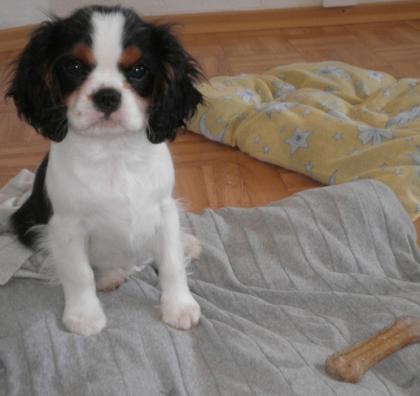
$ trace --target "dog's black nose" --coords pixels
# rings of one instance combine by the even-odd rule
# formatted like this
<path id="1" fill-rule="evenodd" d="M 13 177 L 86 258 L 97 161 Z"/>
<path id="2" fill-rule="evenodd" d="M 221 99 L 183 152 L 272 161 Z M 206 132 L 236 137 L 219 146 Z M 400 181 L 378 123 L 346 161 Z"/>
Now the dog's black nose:
<path id="1" fill-rule="evenodd" d="M 92 97 L 93 102 L 95 106 L 98 110 L 102 112 L 106 115 L 109 115 L 114 112 L 120 107 L 121 103 L 121 93 L 116 90 L 112 88 L 104 88 L 97 91 Z"/>

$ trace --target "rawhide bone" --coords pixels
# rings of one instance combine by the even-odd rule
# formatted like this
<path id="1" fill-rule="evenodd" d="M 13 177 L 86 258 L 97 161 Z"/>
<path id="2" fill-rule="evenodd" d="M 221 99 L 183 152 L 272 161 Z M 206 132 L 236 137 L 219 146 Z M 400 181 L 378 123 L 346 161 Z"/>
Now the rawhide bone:
<path id="1" fill-rule="evenodd" d="M 355 344 L 347 348 L 328 357 L 326 361 L 326 369 L 327 373 L 340 380 L 346 382 L 354 383 L 358 382 L 368 369 L 384 359 L 391 354 L 411 344 L 420 342 L 420 319 L 413 317 L 403 317 L 398 319 L 389 327 L 379 332 L 370 338 Z"/>

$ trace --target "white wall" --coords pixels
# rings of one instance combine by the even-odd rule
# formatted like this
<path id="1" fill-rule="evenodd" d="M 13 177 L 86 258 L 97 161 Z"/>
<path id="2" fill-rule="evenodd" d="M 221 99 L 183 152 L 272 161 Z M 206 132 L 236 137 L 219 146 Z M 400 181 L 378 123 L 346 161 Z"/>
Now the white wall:
<path id="1" fill-rule="evenodd" d="M 47 18 L 44 13 L 49 10 L 49 0 L 0 0 L 0 29 L 16 26 L 20 26 L 39 22 Z"/>
<path id="2" fill-rule="evenodd" d="M 122 0 L 119 2 L 118 3 L 135 8 L 141 15 L 160 15 L 182 13 L 215 12 L 219 11 L 236 10 L 268 9 L 298 7 L 313 6 L 321 6 L 324 0 Z M 90 0 L 49 0 L 52 11 L 59 15 L 65 15 L 72 11 L 73 9 L 83 5 L 91 4 Z M 391 1 L 405 1 L 403 0 L 359 0 L 359 3 L 388 2 Z M 103 0 L 99 3 L 110 5 L 116 4 L 116 0 Z"/>
<path id="3" fill-rule="evenodd" d="M 40 22 L 42 20 L 46 19 L 44 14 L 46 10 L 50 11 L 60 16 L 66 16 L 75 9 L 82 6 L 93 4 L 113 5 L 118 4 L 134 8 L 142 15 L 160 15 L 182 13 L 215 12 L 229 10 L 240 10 L 263 9 L 293 7 L 312 6 L 321 4 L 323 0 L 0 0 L 0 29 Z"/>
<path id="4" fill-rule="evenodd" d="M 233 10 L 244 10 L 295 7 L 320 5 L 323 0 L 123 0 L 120 3 L 126 6 L 135 8 L 141 15 L 158 15 L 182 13 L 191 13 Z M 50 0 L 52 10 L 59 15 L 66 15 L 73 9 L 78 6 L 90 4 L 90 0 L 75 0 L 71 1 L 65 0 Z M 100 0 L 101 4 L 111 5 L 116 4 L 116 0 Z"/>
<path id="5" fill-rule="evenodd" d="M 160 15 L 182 13 L 212 12 L 233 10 L 269 9 L 276 8 L 299 7 L 322 5 L 322 0 L 0 0 L 0 29 L 16 26 L 19 26 L 38 22 L 45 19 L 44 13 L 47 9 L 60 16 L 64 16 L 68 14 L 78 7 L 95 3 L 106 5 L 122 4 L 122 5 L 135 8 L 141 15 Z M 391 1 L 404 1 L 402 0 L 359 0 L 359 3 L 388 2 Z"/>
<path id="6" fill-rule="evenodd" d="M 360 5 L 361 4 L 378 3 L 386 3 L 395 2 L 408 1 L 406 0 L 359 0 Z M 410 0 L 413 2 L 419 1 L 417 0 Z"/>

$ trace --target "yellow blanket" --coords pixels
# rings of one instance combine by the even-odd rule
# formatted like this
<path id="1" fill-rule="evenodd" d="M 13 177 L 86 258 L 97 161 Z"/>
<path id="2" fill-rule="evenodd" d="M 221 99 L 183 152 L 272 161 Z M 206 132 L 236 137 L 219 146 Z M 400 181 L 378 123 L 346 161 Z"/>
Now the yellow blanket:
<path id="1" fill-rule="evenodd" d="M 388 74 L 359 68 L 338 62 L 301 63 L 277 67 L 262 75 L 241 75 L 234 77 L 216 77 L 199 87 L 206 100 L 188 126 L 192 130 L 216 141 L 238 147 L 255 158 L 305 174 L 323 183 L 334 184 L 360 179 L 372 178 L 383 181 L 397 194 L 414 220 L 420 216 L 420 79 L 403 79 L 398 81 Z"/>

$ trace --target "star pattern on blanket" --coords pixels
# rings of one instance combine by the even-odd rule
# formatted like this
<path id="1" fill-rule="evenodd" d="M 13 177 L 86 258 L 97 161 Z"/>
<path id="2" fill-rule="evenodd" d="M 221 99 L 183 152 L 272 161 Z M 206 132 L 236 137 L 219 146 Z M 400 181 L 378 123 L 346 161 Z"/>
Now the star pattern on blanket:
<path id="1" fill-rule="evenodd" d="M 237 76 L 236 76 L 229 78 L 233 81 L 237 80 L 239 81 L 243 81 L 248 79 L 248 74 L 244 73 L 242 73 Z"/>
<path id="2" fill-rule="evenodd" d="M 416 88 L 419 83 L 420 80 L 416 79 L 408 79 L 406 80 L 408 83 L 409 87 L 413 89 L 414 88 Z"/>
<path id="3" fill-rule="evenodd" d="M 305 173 L 309 174 L 307 175 L 312 175 L 312 171 L 314 167 L 313 163 L 310 161 L 304 164 Z"/>
<path id="4" fill-rule="evenodd" d="M 213 88 L 211 84 L 202 84 L 207 106 L 201 106 L 190 124 L 202 134 L 231 146 L 236 146 L 254 157 L 307 175 L 324 183 L 344 182 L 371 177 L 384 181 L 395 191 L 411 215 L 415 212 L 416 202 L 420 200 L 418 185 L 420 177 L 420 79 L 405 78 L 398 80 L 385 72 L 358 68 L 338 62 L 321 62 L 278 66 L 260 75 L 248 74 L 246 78 L 226 77 L 214 77 L 214 84 L 225 84 L 225 92 Z M 207 122 L 199 122 L 204 111 L 208 113 Z M 231 100 L 224 102 L 223 96 L 230 96 Z"/>
<path id="5" fill-rule="evenodd" d="M 199 128 L 201 133 L 210 140 L 222 142 L 224 141 L 224 136 L 226 132 L 227 128 L 227 125 L 218 132 L 214 133 L 206 126 L 206 121 L 207 113 L 203 113 L 199 121 Z"/>
<path id="6" fill-rule="evenodd" d="M 267 155 L 270 153 L 270 147 L 266 145 L 263 147 L 263 152 L 266 156 Z"/>
<path id="7" fill-rule="evenodd" d="M 312 114 L 313 110 L 311 108 L 307 107 L 303 110 L 302 116 L 305 118 Z"/>
<path id="8" fill-rule="evenodd" d="M 393 134 L 392 130 L 384 128 L 377 128 L 365 126 L 358 126 L 358 136 L 363 144 L 367 144 L 371 143 L 374 145 L 381 145 L 384 139 L 393 139 Z"/>
<path id="9" fill-rule="evenodd" d="M 290 84 L 285 82 L 275 81 L 272 83 L 274 90 L 273 94 L 274 98 L 279 99 L 286 99 L 289 94 L 297 90 L 296 89 L 292 84 Z"/>
<path id="10" fill-rule="evenodd" d="M 384 77 L 384 74 L 380 72 L 376 71 L 370 71 L 369 70 L 368 75 L 369 78 L 378 82 L 381 82 Z"/>
<path id="11" fill-rule="evenodd" d="M 336 183 L 336 179 L 338 170 L 334 170 L 330 176 L 328 180 L 328 184 L 331 185 L 335 185 Z"/>
<path id="12" fill-rule="evenodd" d="M 331 76 L 341 78 L 345 80 L 351 80 L 351 77 L 348 72 L 341 68 L 336 66 L 330 65 L 320 67 L 317 71 L 316 69 L 315 73 L 322 76 Z"/>
<path id="13" fill-rule="evenodd" d="M 249 89 L 241 89 L 236 92 L 236 96 L 240 97 L 245 103 L 254 105 L 258 105 L 261 101 L 259 95 L 258 95 L 253 91 Z"/>
<path id="14" fill-rule="evenodd" d="M 307 140 L 311 133 L 312 132 L 307 132 L 297 127 L 294 133 L 290 138 L 286 140 L 287 144 L 289 144 L 291 149 L 291 154 L 293 154 L 300 148 L 308 148 L 308 144 Z"/>
<path id="15" fill-rule="evenodd" d="M 420 106 L 414 106 L 408 111 L 403 111 L 401 112 L 395 116 L 389 119 L 386 125 L 386 128 L 393 127 L 402 127 L 415 121 L 419 118 L 420 118 Z"/>
<path id="16" fill-rule="evenodd" d="M 288 110 L 292 109 L 298 105 L 296 103 L 286 102 L 279 102 L 277 103 L 272 103 L 266 104 L 260 107 L 260 111 L 264 111 L 271 120 L 273 113 L 281 113 Z"/>
<path id="17" fill-rule="evenodd" d="M 383 95 L 385 98 L 389 98 L 391 96 L 392 92 L 392 88 L 390 87 L 386 88 L 383 91 Z"/>

